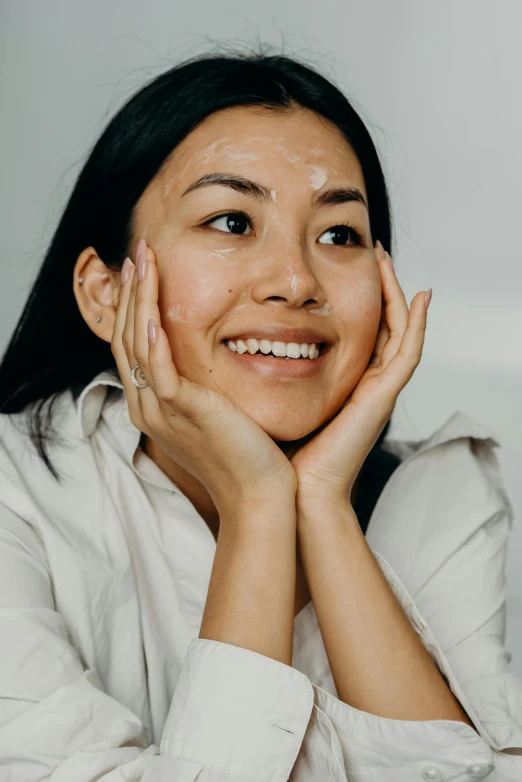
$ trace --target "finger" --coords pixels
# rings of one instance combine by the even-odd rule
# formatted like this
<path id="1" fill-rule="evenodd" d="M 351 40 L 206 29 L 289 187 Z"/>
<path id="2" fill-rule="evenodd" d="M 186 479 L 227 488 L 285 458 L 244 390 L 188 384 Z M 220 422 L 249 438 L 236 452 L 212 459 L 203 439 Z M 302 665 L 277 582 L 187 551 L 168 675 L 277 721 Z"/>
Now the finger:
<path id="1" fill-rule="evenodd" d="M 146 427 L 145 421 L 147 420 L 143 407 L 145 399 L 151 395 L 154 396 L 154 392 L 147 386 L 139 389 L 131 380 L 131 370 L 139 363 L 134 353 L 134 321 L 136 290 L 138 282 L 137 277 L 137 271 L 135 267 L 133 275 L 130 281 L 127 305 L 125 313 L 125 320 L 122 333 L 122 343 L 129 368 L 126 378 L 121 378 L 124 384 L 131 421 L 141 431 L 145 431 Z M 136 262 L 138 262 L 140 247 L 145 247 L 145 242 L 141 238 L 136 253 Z M 144 382 L 138 369 L 135 376 L 139 383 Z"/>
<path id="2" fill-rule="evenodd" d="M 129 257 L 126 261 L 130 262 L 129 271 L 129 276 L 125 283 L 121 284 L 116 312 L 115 321 L 111 343 L 111 351 L 115 359 L 120 377 L 125 389 L 128 398 L 128 392 L 134 387 L 130 379 L 130 370 L 129 359 L 123 343 L 123 333 L 125 325 L 133 275 L 135 268 Z"/>
<path id="3" fill-rule="evenodd" d="M 142 239 L 143 264 L 137 257 L 136 274 L 136 284 L 134 290 L 133 323 L 133 354 L 136 361 L 139 365 L 149 384 L 154 383 L 149 369 L 149 345 L 147 324 L 151 317 L 159 324 L 158 293 L 157 267 L 153 250 L 147 246 Z"/>
<path id="4" fill-rule="evenodd" d="M 368 366 L 375 367 L 380 365 L 384 348 L 388 341 L 390 333 L 386 322 L 385 313 L 385 305 L 383 301 L 382 314 L 373 354 L 370 362 Z"/>
<path id="5" fill-rule="evenodd" d="M 152 346 L 149 341 L 149 320 L 153 321 L 156 327 L 156 336 L 161 322 L 158 303 L 159 285 L 159 275 L 154 251 L 142 240 L 144 265 L 137 260 L 136 277 L 136 284 L 134 289 L 133 328 L 133 352 L 136 362 L 140 367 L 145 379 L 150 385 L 143 389 L 138 389 L 140 393 L 139 399 L 144 419 L 151 421 L 159 412 L 159 404 L 157 384 L 150 362 Z M 168 340 L 166 347 L 162 342 L 163 354 L 162 361 L 172 362 Z M 142 391 L 149 392 L 142 395 Z"/>
<path id="6" fill-rule="evenodd" d="M 135 293 L 137 282 L 136 269 L 129 284 L 129 292 L 122 335 L 122 342 L 129 365 L 131 369 L 136 365 L 134 353 L 134 307 Z M 134 260 L 137 260 L 138 254 Z"/>
<path id="7" fill-rule="evenodd" d="M 165 331 L 161 326 L 161 318 L 158 301 L 159 297 L 159 272 L 154 251 L 146 247 L 147 266 L 144 279 L 136 283 L 134 310 L 134 355 L 154 393 L 154 402 L 158 405 L 162 402 L 172 403 L 179 402 L 178 398 L 181 381 L 174 364 L 170 344 Z M 151 344 L 149 337 L 149 321 L 152 321 L 156 337 L 156 342 Z M 153 400 L 147 399 L 151 404 Z"/>
<path id="8" fill-rule="evenodd" d="M 386 366 L 396 353 L 408 324 L 409 312 L 405 296 L 396 276 L 390 256 L 387 252 L 385 260 L 379 262 L 383 283 L 383 290 L 385 302 L 385 314 L 389 332 L 389 338 L 383 349 L 381 357 L 382 366 Z"/>
<path id="9" fill-rule="evenodd" d="M 427 312 L 424 301 L 427 291 L 421 291 L 412 299 L 408 324 L 403 335 L 399 348 L 394 357 L 390 361 L 386 372 L 395 380 L 398 393 L 410 379 L 421 360 L 424 343 L 427 320 Z"/>

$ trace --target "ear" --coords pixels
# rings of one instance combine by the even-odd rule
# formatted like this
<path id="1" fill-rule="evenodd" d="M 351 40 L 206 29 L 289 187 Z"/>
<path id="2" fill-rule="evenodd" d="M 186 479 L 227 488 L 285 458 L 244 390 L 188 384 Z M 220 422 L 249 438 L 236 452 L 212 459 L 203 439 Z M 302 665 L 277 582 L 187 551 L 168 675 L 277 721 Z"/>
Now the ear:
<path id="1" fill-rule="evenodd" d="M 91 330 L 104 341 L 110 342 L 112 338 L 117 307 L 121 285 L 120 276 L 120 270 L 114 271 L 108 268 L 98 255 L 94 247 L 90 245 L 80 253 L 75 264 L 73 274 L 73 289 L 80 313 Z"/>

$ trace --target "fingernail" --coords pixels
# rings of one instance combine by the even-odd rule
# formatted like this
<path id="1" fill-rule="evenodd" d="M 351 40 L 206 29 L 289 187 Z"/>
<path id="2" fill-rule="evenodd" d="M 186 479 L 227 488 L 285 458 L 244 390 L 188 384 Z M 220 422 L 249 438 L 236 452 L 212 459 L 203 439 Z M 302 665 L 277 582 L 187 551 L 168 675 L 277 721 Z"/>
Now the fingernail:
<path id="1" fill-rule="evenodd" d="M 395 271 L 391 257 L 388 252 L 389 251 L 385 251 L 385 258 L 391 268 L 394 273 Z"/>
<path id="2" fill-rule="evenodd" d="M 132 263 L 129 257 L 126 257 L 121 269 L 121 285 L 125 284 L 129 278 L 130 274 L 130 271 Z"/>
<path id="3" fill-rule="evenodd" d="M 142 282 L 145 277 L 147 268 L 147 263 L 146 250 L 147 246 L 144 239 L 140 239 L 137 249 L 136 258 L 136 267 L 138 280 Z"/>
<path id="4" fill-rule="evenodd" d="M 381 261 L 385 259 L 385 253 L 384 248 L 380 240 L 377 240 L 375 245 L 376 249 L 376 254 L 379 260 Z"/>
<path id="5" fill-rule="evenodd" d="M 154 345 L 157 340 L 157 328 L 153 319 L 149 319 L 148 324 L 148 339 L 150 345 Z"/>
<path id="6" fill-rule="evenodd" d="M 425 302 L 426 310 L 428 310 L 431 301 L 432 295 L 432 290 L 431 287 L 425 297 Z"/>

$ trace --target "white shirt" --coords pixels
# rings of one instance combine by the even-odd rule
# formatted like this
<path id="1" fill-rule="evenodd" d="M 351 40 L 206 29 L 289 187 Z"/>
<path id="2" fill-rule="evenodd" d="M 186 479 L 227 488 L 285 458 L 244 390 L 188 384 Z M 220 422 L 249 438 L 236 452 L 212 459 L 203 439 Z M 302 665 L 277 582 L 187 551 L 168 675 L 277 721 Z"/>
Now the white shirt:
<path id="1" fill-rule="evenodd" d="M 139 446 L 140 432 L 131 424 L 120 378 L 112 371 L 99 373 L 75 402 L 69 390 L 57 397 L 55 426 L 63 442 L 49 451 L 54 464 L 66 478 L 59 485 L 14 423 L 25 415 L 0 415 L 0 782 L 124 782 L 284 782 L 423 782 L 427 780 L 522 780 L 522 683 L 511 673 L 511 654 L 505 649 L 506 549 L 514 515 L 494 449 L 499 443 L 478 423 L 459 411 L 425 442 L 387 442 L 384 446 L 403 460 L 384 487 L 365 535 L 383 572 L 418 635 L 478 731 L 457 720 L 412 721 L 388 719 L 360 711 L 338 700 L 312 601 L 296 616 L 292 666 L 230 644 L 198 638 L 216 546 L 215 538 L 192 504 Z"/>

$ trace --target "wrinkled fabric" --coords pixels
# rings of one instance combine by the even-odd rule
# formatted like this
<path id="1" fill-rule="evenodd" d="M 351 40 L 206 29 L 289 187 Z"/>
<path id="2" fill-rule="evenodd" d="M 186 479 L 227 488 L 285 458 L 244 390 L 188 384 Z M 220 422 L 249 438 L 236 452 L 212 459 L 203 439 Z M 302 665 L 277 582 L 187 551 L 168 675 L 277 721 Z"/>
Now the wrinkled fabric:
<path id="1" fill-rule="evenodd" d="M 60 394 L 54 407 L 59 442 L 50 449 L 51 458 L 64 480 L 58 485 L 20 429 L 25 414 L 0 415 L 0 782 L 225 782 L 236 779 L 245 782 L 423 782 L 429 780 L 522 782 L 522 684 L 511 671 L 511 654 L 506 648 L 506 551 L 514 516 L 495 450 L 500 444 L 478 423 L 459 410 L 426 441 L 386 441 L 384 447 L 402 459 L 375 505 L 366 534 L 372 552 L 416 633 L 475 727 L 453 720 L 408 721 L 388 719 L 360 711 L 338 699 L 312 601 L 295 617 L 292 667 L 240 647 L 198 637 L 216 548 L 215 538 L 190 501 L 139 447 L 141 433 L 131 424 L 122 385 L 115 371 L 100 372 L 75 400 L 69 390 Z"/>

